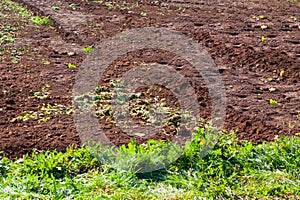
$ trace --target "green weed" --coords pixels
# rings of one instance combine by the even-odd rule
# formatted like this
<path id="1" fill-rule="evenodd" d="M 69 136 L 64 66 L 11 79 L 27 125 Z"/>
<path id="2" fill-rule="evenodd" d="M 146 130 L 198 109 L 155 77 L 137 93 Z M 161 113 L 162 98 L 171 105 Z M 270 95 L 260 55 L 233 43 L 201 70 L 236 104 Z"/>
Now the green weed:
<path id="1" fill-rule="evenodd" d="M 268 39 L 264 36 L 262 36 L 261 39 L 262 42 L 264 42 Z"/>
<path id="2" fill-rule="evenodd" d="M 139 14 L 143 17 L 146 17 L 147 15 L 147 13 L 146 12 L 142 12 Z"/>
<path id="3" fill-rule="evenodd" d="M 93 51 L 93 47 L 91 46 L 87 46 L 83 48 L 83 51 L 86 53 L 91 53 Z"/>
<path id="4" fill-rule="evenodd" d="M 270 105 L 280 106 L 281 104 L 275 100 L 271 99 L 269 101 Z"/>
<path id="5" fill-rule="evenodd" d="M 61 10 L 61 8 L 56 6 L 52 6 L 52 8 L 50 9 L 55 10 Z"/>
<path id="6" fill-rule="evenodd" d="M 78 67 L 74 64 L 70 63 L 68 63 L 68 68 L 71 69 L 76 69 Z"/>
<path id="7" fill-rule="evenodd" d="M 40 91 L 32 90 L 29 91 L 29 93 L 30 93 L 35 97 L 39 99 L 43 99 L 47 98 L 50 93 L 51 93 L 51 89 L 50 85 L 46 84 L 46 85 L 42 87 Z"/>
<path id="8" fill-rule="evenodd" d="M 76 7 L 77 5 L 73 3 L 68 6 L 70 7 L 74 10 L 76 10 Z"/>
<path id="9" fill-rule="evenodd" d="M 43 25 L 47 26 L 50 25 L 50 19 L 47 17 L 34 16 L 31 20 L 32 23 L 39 25 Z"/>

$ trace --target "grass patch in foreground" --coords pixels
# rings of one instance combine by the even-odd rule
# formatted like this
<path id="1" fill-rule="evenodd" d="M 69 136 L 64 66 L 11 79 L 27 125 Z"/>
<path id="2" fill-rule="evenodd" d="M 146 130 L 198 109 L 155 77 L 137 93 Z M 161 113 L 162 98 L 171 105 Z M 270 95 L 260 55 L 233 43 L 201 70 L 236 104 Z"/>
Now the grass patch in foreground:
<path id="1" fill-rule="evenodd" d="M 31 157 L 27 155 L 16 161 L 12 161 L 5 157 L 0 160 L 0 198 L 19 199 L 199 199 L 203 197 L 218 199 L 232 199 L 261 198 L 270 199 L 274 197 L 296 199 L 300 198 L 300 139 L 293 137 L 281 137 L 274 142 L 256 145 L 250 142 L 238 144 L 234 134 L 222 136 L 219 142 L 208 155 L 203 158 L 199 157 L 199 143 L 197 139 L 193 141 L 185 153 L 175 162 L 165 169 L 146 174 L 137 174 L 130 172 L 120 172 L 100 163 L 89 151 L 83 148 L 74 150 L 68 148 L 66 153 L 48 151 L 41 154 L 33 153 Z"/>

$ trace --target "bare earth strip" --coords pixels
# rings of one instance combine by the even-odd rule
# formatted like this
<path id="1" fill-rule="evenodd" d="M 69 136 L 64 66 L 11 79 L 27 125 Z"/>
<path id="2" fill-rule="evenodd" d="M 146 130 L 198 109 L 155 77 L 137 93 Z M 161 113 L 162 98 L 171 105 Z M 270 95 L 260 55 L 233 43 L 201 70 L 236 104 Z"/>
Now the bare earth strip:
<path id="1" fill-rule="evenodd" d="M 299 123 L 300 101 L 300 3 L 292 3 L 284 1 L 255 1 L 257 0 L 235 2 L 226 0 L 212 1 L 196 1 L 166 0 L 156 3 L 139 1 L 139 6 L 125 10 L 117 6 L 111 9 L 106 5 L 90 1 L 68 0 L 64 1 L 44 0 L 17 0 L 37 14 L 48 16 L 54 29 L 44 27 L 44 31 L 30 33 L 14 42 L 19 45 L 26 45 L 38 48 L 44 59 L 51 61 L 51 67 L 41 65 L 42 61 L 23 62 L 24 67 L 37 66 L 30 78 L 23 76 L 23 80 L 29 84 L 32 77 L 36 77 L 40 84 L 25 87 L 16 82 L 11 82 L 14 86 L 23 88 L 23 108 L 9 105 L 9 99 L 18 104 L 17 96 L 2 95 L 0 99 L 5 113 L 1 118 L 0 131 L 0 149 L 6 151 L 13 157 L 22 155 L 35 149 L 50 149 L 57 148 L 61 150 L 73 143 L 80 144 L 78 137 L 75 130 L 71 115 L 58 115 L 43 123 L 35 121 L 27 122 L 21 122 L 14 120 L 25 108 L 40 109 L 41 100 L 28 100 L 28 90 L 41 88 L 46 84 L 51 85 L 52 95 L 46 102 L 71 106 L 70 95 L 76 72 L 67 68 L 67 63 L 74 63 L 79 67 L 85 56 L 82 50 L 83 46 L 99 44 L 104 39 L 128 29 L 144 27 L 166 27 L 183 32 L 205 46 L 216 62 L 225 84 L 228 102 L 225 128 L 229 130 L 238 128 L 237 134 L 241 140 L 270 141 L 278 134 L 293 135 L 300 131 Z M 135 52 L 130 55 L 122 57 L 115 64 L 126 69 L 132 68 L 135 61 L 143 61 L 167 64 L 172 59 L 171 55 L 165 54 L 155 55 L 148 52 Z M 209 108 L 210 101 L 201 89 L 203 85 L 198 77 L 184 64 L 173 63 L 174 67 L 190 78 L 194 86 L 199 89 L 198 99 L 203 109 L 203 117 L 208 118 L 206 108 Z M 118 145 L 128 142 L 128 137 L 122 134 L 115 126 L 105 125 L 106 132 Z M 14 77 L 18 80 L 24 70 L 18 71 L 21 67 L 3 63 L 1 69 L 1 73 L 9 77 Z M 106 81 L 114 79 L 114 75 L 119 73 L 112 68 L 107 72 Z M 270 105 L 270 98 L 278 101 L 280 106 Z M 5 71 L 4 67 L 13 67 L 16 71 Z M 75 10 L 70 7 L 71 2 L 77 5 Z M 7 87 L 7 80 L 2 79 L 3 86 Z M 52 10 L 53 6 L 59 7 L 61 10 Z M 141 12 L 147 13 L 146 17 L 141 16 Z M 267 39 L 262 42 L 262 36 Z M 12 106 L 14 111 L 8 111 Z M 284 74 L 279 76 L 283 70 Z"/>

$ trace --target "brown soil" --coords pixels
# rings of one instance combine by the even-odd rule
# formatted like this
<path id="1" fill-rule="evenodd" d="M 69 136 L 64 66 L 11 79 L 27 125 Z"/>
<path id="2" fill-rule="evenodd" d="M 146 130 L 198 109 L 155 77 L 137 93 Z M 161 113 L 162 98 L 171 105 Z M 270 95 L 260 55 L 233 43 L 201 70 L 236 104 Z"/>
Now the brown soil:
<path id="1" fill-rule="evenodd" d="M 82 48 L 88 45 L 96 46 L 104 39 L 128 29 L 144 27 L 165 27 L 182 32 L 205 46 L 217 65 L 222 76 L 226 90 L 227 102 L 225 130 L 237 130 L 238 139 L 258 142 L 271 141 L 278 135 L 294 135 L 299 132 L 300 98 L 300 3 L 274 0 L 255 0 L 243 1 L 215 0 L 207 1 L 191 0 L 187 1 L 179 0 L 139 1 L 139 6 L 130 8 L 130 12 L 120 5 L 124 1 L 117 1 L 113 8 L 96 2 L 79 0 L 56 1 L 52 0 L 15 0 L 36 14 L 50 17 L 52 26 L 37 26 L 30 24 L 23 29 L 11 47 L 15 49 L 26 47 L 26 51 L 18 52 L 19 62 L 13 64 L 9 56 L 2 56 L 0 67 L 0 150 L 4 151 L 11 159 L 36 150 L 56 149 L 60 151 L 73 144 L 77 147 L 81 144 L 73 120 L 73 115 L 65 112 L 72 106 L 71 92 L 78 69 L 68 69 L 68 63 L 72 63 L 79 67 L 86 56 Z M 194 69 L 182 60 L 174 60 L 172 53 L 146 50 L 131 53 L 115 61 L 107 71 L 102 82 L 106 83 L 142 62 L 151 63 L 169 64 L 189 78 L 197 94 L 202 118 L 209 119 L 210 99 L 206 88 Z M 42 104 L 61 105 L 61 108 L 51 115 L 49 120 L 42 122 L 41 118 L 22 121 L 18 117 L 30 112 L 40 113 Z M 100 120 L 102 128 L 110 139 L 117 145 L 129 143 L 130 138 L 114 125 Z M 170 100 L 169 105 L 176 105 L 171 93 L 166 90 L 162 96 Z M 38 91 L 46 95 L 45 98 L 36 98 L 31 91 Z M 169 139 L 167 134 L 156 134 L 152 139 Z M 281 106 L 269 105 L 270 98 L 280 102 Z M 148 139 L 135 137 L 140 144 Z M 52 6 L 58 6 L 62 10 L 51 10 Z M 77 5 L 75 10 L 70 7 L 71 2 Z M 261 42 L 262 36 L 266 37 L 267 41 Z M 146 17 L 141 16 L 141 12 L 147 13 Z M 272 93 L 269 88 L 277 88 Z M 284 69 L 284 76 L 279 75 Z M 121 70 L 114 68 L 116 64 Z M 47 60 L 51 64 L 44 64 Z M 130 0 L 127 2 L 138 2 Z"/>

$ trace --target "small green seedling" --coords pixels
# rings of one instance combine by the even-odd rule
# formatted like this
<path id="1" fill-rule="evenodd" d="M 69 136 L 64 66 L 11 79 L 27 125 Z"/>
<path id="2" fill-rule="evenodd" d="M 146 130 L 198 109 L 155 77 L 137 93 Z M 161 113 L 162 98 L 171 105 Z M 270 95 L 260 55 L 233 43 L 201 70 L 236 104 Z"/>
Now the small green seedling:
<path id="1" fill-rule="evenodd" d="M 271 99 L 270 99 L 269 103 L 270 101 L 270 105 L 280 106 L 280 103 L 275 100 Z"/>
<path id="2" fill-rule="evenodd" d="M 50 19 L 47 17 L 34 16 L 31 21 L 31 22 L 36 24 L 39 25 L 43 25 L 48 26 L 50 23 Z"/>
<path id="3" fill-rule="evenodd" d="M 12 58 L 11 60 L 13 64 L 18 64 L 19 63 L 19 59 L 17 58 Z"/>
<path id="4" fill-rule="evenodd" d="M 46 61 L 43 62 L 44 65 L 48 65 L 52 63 L 51 62 L 46 60 Z"/>
<path id="5" fill-rule="evenodd" d="M 42 99 L 47 98 L 51 90 L 51 89 L 50 85 L 46 84 L 45 86 L 41 88 L 41 91 L 30 90 L 29 92 L 35 97 L 39 99 Z"/>
<path id="6" fill-rule="evenodd" d="M 185 8 L 181 6 L 182 7 L 180 7 L 177 9 L 181 12 L 184 12 L 185 10 Z"/>
<path id="7" fill-rule="evenodd" d="M 93 51 L 93 47 L 91 46 L 87 46 L 83 48 L 83 51 L 86 53 L 91 53 Z"/>
<path id="8" fill-rule="evenodd" d="M 284 70 L 281 70 L 279 75 L 281 76 L 279 77 L 283 77 L 285 72 Z"/>
<path id="9" fill-rule="evenodd" d="M 68 68 L 71 69 L 76 69 L 78 67 L 74 64 L 70 63 L 68 63 Z"/>
<path id="10" fill-rule="evenodd" d="M 106 2 L 105 5 L 110 9 L 114 8 L 114 6 L 113 2 Z"/>
<path id="11" fill-rule="evenodd" d="M 73 10 L 75 10 L 77 5 L 73 3 L 69 5 Z"/>
<path id="12" fill-rule="evenodd" d="M 30 119 L 38 119 L 37 113 L 32 111 L 28 112 L 30 113 L 24 112 L 22 113 L 25 115 L 21 115 L 17 118 L 19 118 L 19 120 L 24 121 L 26 121 Z"/>
<path id="13" fill-rule="evenodd" d="M 264 42 L 268 39 L 264 36 L 262 36 L 261 39 L 262 42 Z"/>
<path id="14" fill-rule="evenodd" d="M 66 114 L 68 115 L 72 114 L 73 110 L 72 108 L 67 108 L 65 111 Z"/>
<path id="15" fill-rule="evenodd" d="M 56 6 L 52 6 L 52 8 L 50 9 L 55 10 L 61 10 L 61 8 Z"/>
<path id="16" fill-rule="evenodd" d="M 14 93 L 18 91 L 13 89 L 11 90 L 3 90 L 1 91 L 5 94 L 10 93 Z"/>
<path id="17" fill-rule="evenodd" d="M 15 41 L 15 39 L 11 37 L 7 37 L 5 40 L 6 42 L 11 43 Z"/>
<path id="18" fill-rule="evenodd" d="M 4 34 L 0 32 L 0 46 L 4 41 L 9 42 L 14 42 L 14 40 L 11 36 L 7 36 L 5 32 Z"/>
<path id="19" fill-rule="evenodd" d="M 143 61 L 143 62 L 140 63 L 141 66 L 147 66 L 147 63 Z"/>
<path id="20" fill-rule="evenodd" d="M 48 97 L 48 95 L 38 91 L 31 90 L 29 91 L 32 95 L 33 93 L 33 96 L 39 99 L 43 99 Z"/>
<path id="21" fill-rule="evenodd" d="M 98 2 L 96 3 L 102 4 L 103 2 L 103 0 L 91 0 L 94 2 Z"/>
<path id="22" fill-rule="evenodd" d="M 146 17 L 147 15 L 147 13 L 146 12 L 142 12 L 140 13 L 142 17 Z"/>
<path id="23" fill-rule="evenodd" d="M 252 16 L 251 18 L 256 20 L 259 21 L 260 19 L 264 19 L 266 17 L 262 15 L 258 16 Z"/>

